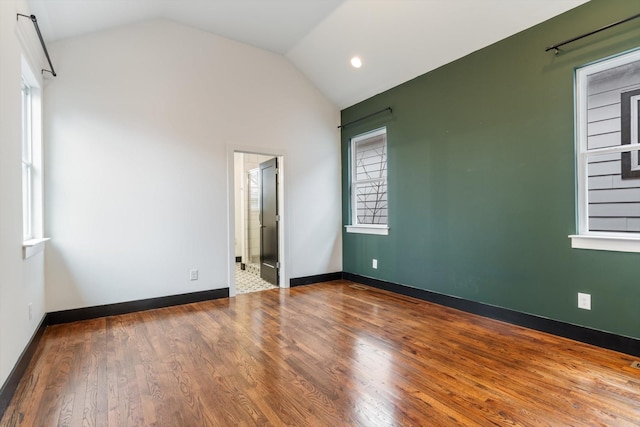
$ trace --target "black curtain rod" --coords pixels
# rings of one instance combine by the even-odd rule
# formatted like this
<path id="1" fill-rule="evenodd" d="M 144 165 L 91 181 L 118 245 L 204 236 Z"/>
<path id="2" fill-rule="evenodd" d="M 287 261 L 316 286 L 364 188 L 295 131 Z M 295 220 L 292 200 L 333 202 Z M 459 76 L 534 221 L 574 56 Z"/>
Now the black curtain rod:
<path id="1" fill-rule="evenodd" d="M 391 107 L 387 107 L 387 108 L 381 110 L 362 117 L 349 122 L 345 124 L 341 125 L 337 127 L 338 129 L 343 128 L 350 125 L 355 123 L 366 119 L 381 113 L 388 111 L 391 113 L 393 111 Z"/>
<path id="2" fill-rule="evenodd" d="M 545 53 L 551 50 L 555 50 L 555 54 L 559 54 L 559 47 L 600 32 L 618 25 L 622 24 L 640 17 L 640 13 L 625 19 L 620 20 L 595 30 L 578 36 L 556 44 L 546 48 Z"/>
<path id="3" fill-rule="evenodd" d="M 17 14 L 17 19 L 20 17 L 25 17 L 31 20 L 33 23 L 39 39 L 50 67 L 50 70 L 44 69 L 41 70 L 42 73 L 47 72 L 51 73 L 54 77 L 57 76 L 49 56 L 49 54 L 47 49 L 37 22 L 37 19 L 35 15 L 31 15 Z"/>

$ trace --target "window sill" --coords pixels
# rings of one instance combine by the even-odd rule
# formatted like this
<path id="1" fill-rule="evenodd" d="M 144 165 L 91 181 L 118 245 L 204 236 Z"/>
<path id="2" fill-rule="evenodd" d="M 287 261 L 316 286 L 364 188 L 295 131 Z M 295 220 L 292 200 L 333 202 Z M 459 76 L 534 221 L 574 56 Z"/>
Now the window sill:
<path id="1" fill-rule="evenodd" d="M 602 235 L 569 235 L 572 248 L 581 249 L 597 250 L 640 253 L 640 235 L 636 237 L 616 236 Z"/>
<path id="2" fill-rule="evenodd" d="M 345 226 L 347 233 L 369 234 L 376 235 L 389 235 L 389 227 L 385 225 L 347 225 Z"/>
<path id="3" fill-rule="evenodd" d="M 44 243 L 51 238 L 37 238 L 25 241 L 24 241 L 22 246 L 23 248 L 23 259 L 27 259 L 36 254 L 42 251 L 44 247 Z"/>

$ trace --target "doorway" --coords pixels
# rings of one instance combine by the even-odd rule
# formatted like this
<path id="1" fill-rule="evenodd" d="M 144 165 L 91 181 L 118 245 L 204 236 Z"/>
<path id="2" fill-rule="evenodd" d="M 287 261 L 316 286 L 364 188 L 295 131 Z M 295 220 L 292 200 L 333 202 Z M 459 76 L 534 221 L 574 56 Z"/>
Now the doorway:
<path id="1" fill-rule="evenodd" d="M 241 294 L 276 288 L 279 286 L 280 255 L 279 233 L 280 214 L 278 158 L 273 156 L 253 153 L 234 152 L 235 242 L 235 277 L 236 293 Z"/>

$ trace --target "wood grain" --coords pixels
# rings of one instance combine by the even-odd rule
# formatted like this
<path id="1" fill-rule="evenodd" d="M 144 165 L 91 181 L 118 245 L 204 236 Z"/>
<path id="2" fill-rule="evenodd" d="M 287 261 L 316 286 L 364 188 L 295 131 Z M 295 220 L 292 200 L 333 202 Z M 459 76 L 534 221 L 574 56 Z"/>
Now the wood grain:
<path id="1" fill-rule="evenodd" d="M 59 325 L 48 328 L 1 422 L 0 426 L 484 426 L 640 426 L 640 370 L 628 367 L 634 359 L 627 355 L 492 320 L 361 285 L 355 288 L 345 280 L 289 289 L 276 289 L 237 297 Z"/>

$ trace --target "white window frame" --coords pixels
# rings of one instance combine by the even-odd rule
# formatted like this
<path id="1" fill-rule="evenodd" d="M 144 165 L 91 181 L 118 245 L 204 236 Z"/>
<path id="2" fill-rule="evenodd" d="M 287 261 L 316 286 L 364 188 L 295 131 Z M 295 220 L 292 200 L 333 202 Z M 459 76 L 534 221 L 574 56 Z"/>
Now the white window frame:
<path id="1" fill-rule="evenodd" d="M 640 50 L 635 50 L 621 55 L 604 59 L 577 69 L 575 76 L 576 129 L 577 211 L 577 234 L 570 235 L 572 248 L 627 252 L 640 252 L 640 233 L 626 232 L 597 232 L 589 230 L 588 181 L 588 158 L 595 155 L 631 152 L 636 151 L 640 148 L 637 144 L 633 144 L 633 140 L 638 143 L 637 134 L 630 144 L 622 145 L 588 150 L 587 89 L 587 80 L 590 75 L 609 69 L 635 62 L 640 61 Z"/>
<path id="2" fill-rule="evenodd" d="M 387 219 L 387 224 L 359 224 L 357 216 L 357 196 L 355 190 L 356 184 L 368 181 L 356 180 L 356 144 L 360 141 L 382 135 L 387 135 L 387 127 L 382 127 L 353 137 L 350 141 L 350 159 L 349 163 L 350 167 L 350 210 L 351 224 L 345 226 L 347 232 L 352 233 L 382 235 L 389 235 L 388 216 Z M 388 198 L 388 177 L 372 179 L 376 181 L 384 180 L 386 185 Z M 388 164 L 388 155 L 387 156 L 387 166 Z M 388 152 L 388 146 L 385 148 Z M 385 145 L 388 143 L 385 140 Z"/>
<path id="3" fill-rule="evenodd" d="M 43 237 L 43 167 L 42 144 L 42 103 L 40 82 L 31 68 L 27 59 L 23 55 L 22 60 L 22 85 L 23 97 L 22 122 L 22 171 L 23 177 L 22 183 L 23 193 L 23 258 L 26 259 L 42 251 L 44 242 L 50 239 Z"/>

